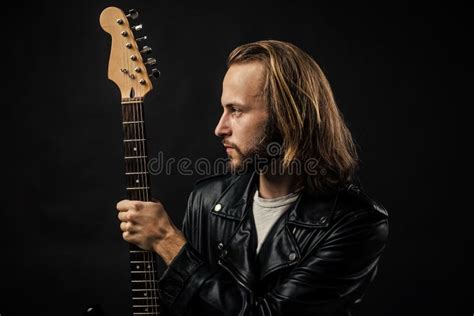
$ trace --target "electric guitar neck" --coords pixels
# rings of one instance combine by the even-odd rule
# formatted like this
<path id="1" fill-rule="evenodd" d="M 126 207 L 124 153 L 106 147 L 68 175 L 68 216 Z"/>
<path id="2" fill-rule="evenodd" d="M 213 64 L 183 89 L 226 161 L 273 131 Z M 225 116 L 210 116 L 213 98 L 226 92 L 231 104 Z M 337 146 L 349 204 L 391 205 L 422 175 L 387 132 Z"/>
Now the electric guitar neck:
<path id="1" fill-rule="evenodd" d="M 130 26 L 130 21 L 138 19 L 138 11 L 130 10 L 129 14 L 125 14 L 121 9 L 114 7 L 108 7 L 101 12 L 100 19 L 100 24 L 104 31 L 111 35 L 111 48 L 108 69 L 108 78 L 118 86 L 121 96 L 125 176 L 126 191 L 128 199 L 132 200 L 151 201 L 150 179 L 148 168 L 148 156 L 147 152 L 145 122 L 143 105 L 146 94 L 153 89 L 150 77 L 158 77 L 160 72 L 156 69 L 152 69 L 149 73 L 147 66 L 152 66 L 157 62 L 152 58 L 145 59 L 142 55 L 150 53 L 152 49 L 147 46 L 139 47 L 138 43 L 146 40 L 146 36 L 135 37 L 134 33 L 142 30 L 142 24 Z M 131 275 L 131 295 L 133 315 L 160 315 L 161 309 L 156 285 L 157 277 L 157 265 L 154 253 L 144 250 L 129 243 Z"/>

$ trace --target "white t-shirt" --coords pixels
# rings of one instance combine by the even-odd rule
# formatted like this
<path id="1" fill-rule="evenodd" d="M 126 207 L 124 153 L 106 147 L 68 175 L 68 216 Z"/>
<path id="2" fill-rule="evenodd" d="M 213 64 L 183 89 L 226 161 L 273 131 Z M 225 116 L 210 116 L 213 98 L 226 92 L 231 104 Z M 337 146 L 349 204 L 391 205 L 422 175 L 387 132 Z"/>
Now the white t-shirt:
<path id="1" fill-rule="evenodd" d="M 258 240 L 257 253 L 258 254 L 263 243 L 271 228 L 280 217 L 283 214 L 295 203 L 298 198 L 300 193 L 298 192 L 291 193 L 287 195 L 275 198 L 265 199 L 259 196 L 259 192 L 258 189 L 255 193 L 253 203 L 253 214 L 256 226 Z"/>

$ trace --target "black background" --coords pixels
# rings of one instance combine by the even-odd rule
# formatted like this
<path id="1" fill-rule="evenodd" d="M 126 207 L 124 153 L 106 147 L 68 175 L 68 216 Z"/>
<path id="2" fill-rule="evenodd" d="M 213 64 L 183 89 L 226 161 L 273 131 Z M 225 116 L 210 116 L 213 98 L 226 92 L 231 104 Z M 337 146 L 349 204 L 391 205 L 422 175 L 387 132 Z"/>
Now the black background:
<path id="1" fill-rule="evenodd" d="M 33 5 L 15 1 L 2 8 L 2 95 L 1 99 L 2 173 L 0 305 L 0 315 L 80 315 L 87 304 L 100 303 L 108 315 L 131 315 L 129 286 L 128 247 L 122 240 L 116 216 L 115 203 L 125 197 L 122 159 L 120 93 L 106 75 L 110 44 L 109 37 L 99 26 L 99 13 L 107 6 L 139 9 L 144 31 L 163 75 L 145 101 L 149 155 L 155 158 L 161 151 L 165 158 L 206 158 L 212 161 L 226 154 L 213 132 L 220 115 L 220 95 L 227 54 L 237 45 L 262 39 L 277 39 L 292 42 L 314 57 L 328 77 L 339 105 L 359 147 L 361 162 L 360 177 L 368 193 L 383 204 L 390 213 L 390 241 L 381 259 L 377 278 L 367 292 L 363 307 L 364 315 L 472 315 L 472 274 L 467 269 L 472 256 L 472 234 L 468 230 L 472 207 L 462 201 L 462 180 L 468 180 L 469 165 L 461 163 L 459 147 L 464 154 L 470 143 L 461 141 L 461 112 L 473 103 L 459 97 L 465 91 L 469 92 L 465 57 L 469 56 L 462 45 L 472 39 L 462 5 L 447 7 L 433 3 L 428 6 L 398 3 L 366 6 L 335 3 L 330 6 L 302 2 L 228 1 L 216 4 L 164 1 L 82 1 L 58 3 L 37 2 Z M 180 226 L 188 194 L 199 174 L 181 175 L 173 168 L 171 174 L 157 174 L 152 177 L 152 195 L 162 200 L 174 221 Z"/>

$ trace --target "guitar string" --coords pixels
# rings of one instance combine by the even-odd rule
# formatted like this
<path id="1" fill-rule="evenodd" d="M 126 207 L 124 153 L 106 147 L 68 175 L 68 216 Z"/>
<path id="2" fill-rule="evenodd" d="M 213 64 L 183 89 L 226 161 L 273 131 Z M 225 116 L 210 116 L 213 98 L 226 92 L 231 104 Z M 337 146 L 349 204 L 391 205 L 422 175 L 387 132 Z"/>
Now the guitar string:
<path id="1" fill-rule="evenodd" d="M 146 154 L 146 146 L 144 126 L 143 106 L 143 102 L 137 102 L 134 108 L 134 121 L 138 121 L 140 123 L 134 124 L 134 128 L 138 129 L 138 138 L 144 140 L 139 143 L 140 147 L 139 154 L 142 158 L 138 158 L 137 160 L 140 164 L 141 169 L 140 172 L 141 187 L 145 188 L 138 191 L 142 191 L 142 197 L 144 201 L 150 201 L 149 196 L 149 190 L 150 190 L 148 182 L 146 162 L 147 160 L 145 156 Z M 147 302 L 153 313 L 157 312 L 156 311 L 155 301 L 156 299 L 156 289 L 155 291 L 153 272 L 154 268 L 151 251 L 143 253 L 147 260 L 146 267 L 146 288 L 151 290 L 151 296 L 149 296 L 151 302 Z"/>
<path id="2" fill-rule="evenodd" d="M 153 292 L 153 298 L 154 308 L 158 314 L 158 304 L 156 284 L 155 275 L 156 271 L 155 270 L 155 264 L 154 255 L 151 251 L 148 254 L 151 265 L 151 285 Z M 145 138 L 145 130 L 144 123 L 145 119 L 143 110 L 144 104 L 142 102 L 139 108 L 139 119 L 141 122 L 140 126 L 141 128 L 142 138 Z M 147 159 L 144 157 L 145 173 L 145 180 L 146 184 L 145 187 L 150 187 L 146 191 L 147 196 L 147 200 L 149 200 L 148 194 L 151 192 L 151 187 L 149 183 L 147 163 Z M 146 144 L 147 143 L 143 142 L 144 152 L 146 152 Z"/>

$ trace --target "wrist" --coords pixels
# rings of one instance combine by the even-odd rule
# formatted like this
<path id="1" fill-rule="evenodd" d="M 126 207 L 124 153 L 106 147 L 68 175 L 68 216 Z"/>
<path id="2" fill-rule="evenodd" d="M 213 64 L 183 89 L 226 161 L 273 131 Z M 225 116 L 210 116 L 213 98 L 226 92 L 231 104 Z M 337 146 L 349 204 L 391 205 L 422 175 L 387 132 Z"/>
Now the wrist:
<path id="1" fill-rule="evenodd" d="M 169 265 L 187 242 L 183 234 L 178 230 L 168 235 L 163 239 L 157 241 L 153 247 L 154 251 L 160 256 L 167 265 Z"/>

